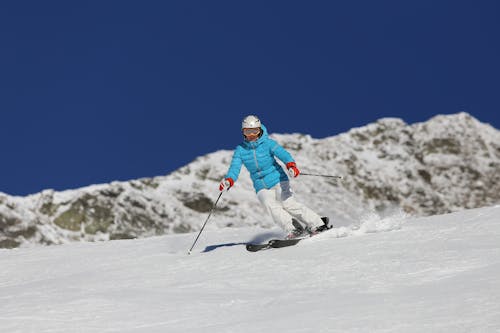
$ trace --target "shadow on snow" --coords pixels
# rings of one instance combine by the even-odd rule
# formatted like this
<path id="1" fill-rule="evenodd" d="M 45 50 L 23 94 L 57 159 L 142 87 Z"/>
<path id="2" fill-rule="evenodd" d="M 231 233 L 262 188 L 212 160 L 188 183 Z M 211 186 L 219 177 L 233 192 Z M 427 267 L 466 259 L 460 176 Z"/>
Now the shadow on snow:
<path id="1" fill-rule="evenodd" d="M 246 242 L 238 242 L 218 244 L 210 245 L 208 246 L 202 251 L 203 253 L 210 252 L 219 248 L 224 247 L 229 247 L 242 245 L 253 244 L 258 244 L 266 242 L 274 238 L 282 238 L 283 234 L 279 232 L 266 232 L 264 233 L 258 234 L 256 235 L 251 239 Z"/>

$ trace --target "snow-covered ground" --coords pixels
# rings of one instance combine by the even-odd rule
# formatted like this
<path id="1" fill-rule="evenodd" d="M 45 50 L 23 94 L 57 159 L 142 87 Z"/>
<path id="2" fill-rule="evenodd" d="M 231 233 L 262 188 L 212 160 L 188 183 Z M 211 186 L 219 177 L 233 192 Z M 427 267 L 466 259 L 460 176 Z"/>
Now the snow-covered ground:
<path id="1" fill-rule="evenodd" d="M 252 253 L 246 251 L 243 244 L 253 240 L 261 241 L 279 235 L 276 230 L 253 228 L 206 229 L 191 255 L 186 254 L 197 233 L 139 239 L 92 243 L 76 243 L 59 246 L 0 250 L 0 332 L 234 332 L 500 332 L 500 205 L 444 215 L 412 219 L 399 216 L 382 218 L 367 217 L 359 228 L 339 227 L 292 247 Z"/>

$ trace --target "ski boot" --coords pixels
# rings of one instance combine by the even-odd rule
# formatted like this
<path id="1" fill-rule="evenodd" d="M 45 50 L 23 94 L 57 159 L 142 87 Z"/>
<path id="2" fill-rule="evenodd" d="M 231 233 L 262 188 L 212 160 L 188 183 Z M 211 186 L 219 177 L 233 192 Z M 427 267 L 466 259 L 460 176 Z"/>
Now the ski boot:
<path id="1" fill-rule="evenodd" d="M 308 228 L 304 228 L 301 223 L 296 220 L 297 219 L 292 218 L 292 223 L 294 227 L 294 229 L 284 238 L 288 240 L 291 239 L 299 238 L 310 235 L 310 231 L 312 231 Z"/>
<path id="2" fill-rule="evenodd" d="M 322 220 L 324 224 L 315 228 L 314 231 L 317 233 L 319 233 L 327 230 L 332 228 L 332 227 L 329 223 L 329 218 L 327 217 L 321 217 Z"/>

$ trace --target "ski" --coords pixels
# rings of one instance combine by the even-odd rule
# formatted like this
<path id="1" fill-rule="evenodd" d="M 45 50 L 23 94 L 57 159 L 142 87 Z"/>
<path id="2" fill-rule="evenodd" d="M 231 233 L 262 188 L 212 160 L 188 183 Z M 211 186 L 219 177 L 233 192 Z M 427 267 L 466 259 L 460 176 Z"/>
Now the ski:
<path id="1" fill-rule="evenodd" d="M 300 242 L 302 240 L 313 236 L 323 232 L 331 228 L 328 217 L 321 217 L 325 225 L 318 228 L 316 233 L 312 233 L 306 230 L 297 220 L 293 220 L 292 223 L 296 229 L 309 232 L 307 235 L 300 237 L 289 239 L 272 239 L 266 243 L 260 244 L 247 244 L 246 249 L 251 252 L 255 252 L 263 250 L 266 250 L 274 248 L 280 248 L 284 247 L 293 246 Z"/>
<path id="2" fill-rule="evenodd" d="M 305 239 L 303 238 L 296 238 L 292 239 L 273 239 L 263 244 L 248 244 L 246 245 L 246 249 L 251 252 L 255 252 L 263 250 L 265 250 L 273 248 L 278 248 L 296 245 L 300 240 Z"/>

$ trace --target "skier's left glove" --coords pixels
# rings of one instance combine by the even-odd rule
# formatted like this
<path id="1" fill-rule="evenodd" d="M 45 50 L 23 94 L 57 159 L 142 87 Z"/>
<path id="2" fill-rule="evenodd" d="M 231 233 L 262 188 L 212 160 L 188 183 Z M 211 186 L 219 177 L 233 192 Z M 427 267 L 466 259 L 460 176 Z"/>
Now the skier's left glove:
<path id="1" fill-rule="evenodd" d="M 234 185 L 234 181 L 233 179 L 229 177 L 222 180 L 219 186 L 219 191 L 227 191 Z"/>
<path id="2" fill-rule="evenodd" d="M 290 177 L 295 178 L 300 174 L 300 172 L 298 168 L 296 167 L 296 163 L 294 162 L 290 162 L 286 164 L 287 170 L 288 168 L 288 172 L 290 176 Z"/>

